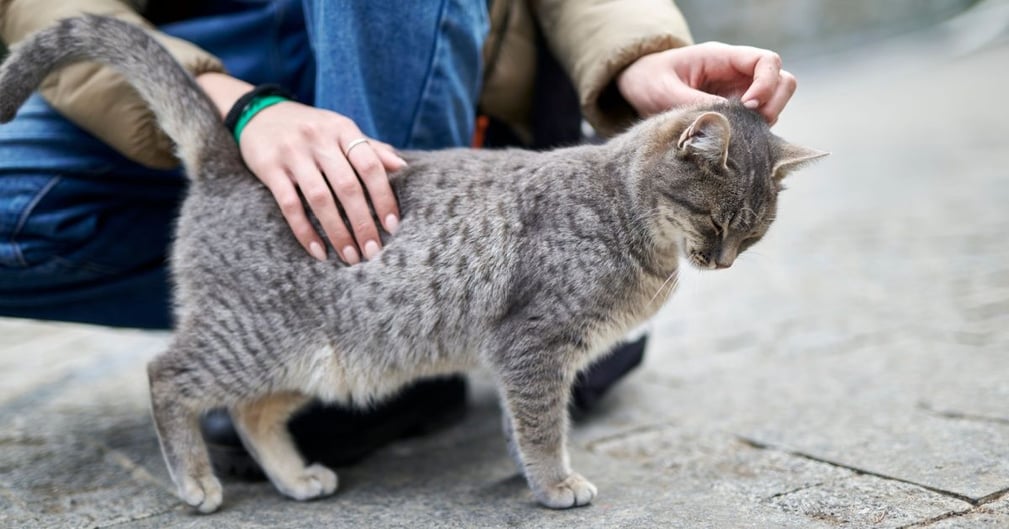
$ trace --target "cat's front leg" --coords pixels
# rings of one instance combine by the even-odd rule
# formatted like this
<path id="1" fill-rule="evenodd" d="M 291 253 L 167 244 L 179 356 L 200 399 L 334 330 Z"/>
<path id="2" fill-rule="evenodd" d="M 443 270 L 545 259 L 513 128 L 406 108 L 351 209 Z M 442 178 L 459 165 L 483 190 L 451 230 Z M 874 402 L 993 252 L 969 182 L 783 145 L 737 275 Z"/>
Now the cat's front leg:
<path id="1" fill-rule="evenodd" d="M 567 407 L 573 376 L 562 375 L 565 367 L 549 362 L 527 361 L 534 356 L 546 356 L 542 351 L 527 353 L 526 361 L 514 362 L 515 366 L 499 373 L 506 417 L 506 434 L 510 434 L 511 450 L 521 466 L 534 495 L 540 503 L 550 508 L 561 509 L 587 505 L 597 494 L 597 488 L 581 475 L 571 470 L 566 444 L 568 422 Z"/>

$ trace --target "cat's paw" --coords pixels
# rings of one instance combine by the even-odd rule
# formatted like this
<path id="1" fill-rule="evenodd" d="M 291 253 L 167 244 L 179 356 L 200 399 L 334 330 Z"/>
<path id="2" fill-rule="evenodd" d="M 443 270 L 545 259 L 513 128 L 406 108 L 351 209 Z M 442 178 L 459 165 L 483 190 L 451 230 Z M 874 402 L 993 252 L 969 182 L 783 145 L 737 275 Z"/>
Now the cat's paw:
<path id="1" fill-rule="evenodd" d="M 313 464 L 303 469 L 299 475 L 287 478 L 283 484 L 277 484 L 278 489 L 284 494 L 294 499 L 301 501 L 309 500 L 333 494 L 336 490 L 338 485 L 338 479 L 335 472 L 319 464 Z"/>
<path id="2" fill-rule="evenodd" d="M 190 506 L 195 507 L 200 513 L 211 513 L 215 511 L 220 507 L 223 497 L 222 487 L 219 480 L 214 476 L 209 474 L 201 477 L 184 476 L 178 488 L 178 493 L 181 499 Z"/>
<path id="3" fill-rule="evenodd" d="M 573 473 L 564 480 L 535 493 L 537 500 L 546 507 L 557 509 L 563 509 L 588 505 L 597 494 L 597 488 L 585 478 L 577 473 Z"/>

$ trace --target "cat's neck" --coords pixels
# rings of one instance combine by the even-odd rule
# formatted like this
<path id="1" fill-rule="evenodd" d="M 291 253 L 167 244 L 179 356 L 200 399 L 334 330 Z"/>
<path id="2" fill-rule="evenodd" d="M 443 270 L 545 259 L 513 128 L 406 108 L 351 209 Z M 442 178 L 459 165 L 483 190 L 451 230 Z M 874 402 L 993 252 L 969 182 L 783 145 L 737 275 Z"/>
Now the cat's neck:
<path id="1" fill-rule="evenodd" d="M 679 243 L 681 236 L 668 221 L 657 207 L 659 195 L 655 182 L 647 177 L 642 165 L 647 162 L 641 147 L 632 135 L 624 134 L 602 145 L 584 145 L 553 152 L 565 164 L 576 163 L 577 176 L 586 180 L 581 182 L 573 181 L 571 185 L 595 189 L 604 196 L 599 197 L 603 203 L 618 210 L 621 221 L 622 243 L 626 245 L 625 250 L 633 254 L 642 265 L 649 269 L 667 271 L 676 268 L 680 257 Z"/>
<path id="2" fill-rule="evenodd" d="M 660 186 L 677 186 L 679 171 L 662 171 L 661 176 L 657 175 L 655 167 L 658 161 L 665 157 L 668 146 L 655 144 L 649 140 L 653 133 L 647 126 L 650 121 L 636 127 L 629 132 L 615 138 L 604 146 L 603 156 L 614 161 L 612 171 L 615 175 L 615 180 L 625 187 L 632 203 L 642 216 L 645 229 L 653 245 L 660 247 L 675 247 L 682 237 L 681 233 L 663 212 L 669 211 L 659 207 L 663 200 L 663 190 Z"/>

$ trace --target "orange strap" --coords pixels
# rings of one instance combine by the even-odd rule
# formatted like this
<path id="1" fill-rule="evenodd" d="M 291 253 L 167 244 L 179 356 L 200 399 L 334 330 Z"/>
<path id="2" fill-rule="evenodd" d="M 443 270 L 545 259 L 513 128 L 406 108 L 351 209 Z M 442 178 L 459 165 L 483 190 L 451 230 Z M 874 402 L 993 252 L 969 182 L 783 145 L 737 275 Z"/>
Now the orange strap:
<path id="1" fill-rule="evenodd" d="M 485 115 L 478 115 L 476 121 L 475 128 L 472 140 L 471 146 L 478 149 L 484 146 L 486 138 L 486 133 L 490 123 L 489 118 Z"/>

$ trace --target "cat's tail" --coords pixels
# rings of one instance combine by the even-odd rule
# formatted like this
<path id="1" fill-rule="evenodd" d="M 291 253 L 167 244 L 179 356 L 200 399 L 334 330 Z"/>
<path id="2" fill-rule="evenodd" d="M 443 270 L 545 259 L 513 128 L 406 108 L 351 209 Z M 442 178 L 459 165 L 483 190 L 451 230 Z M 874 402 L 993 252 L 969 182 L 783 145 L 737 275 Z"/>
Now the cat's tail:
<path id="1" fill-rule="evenodd" d="M 194 80 L 156 40 L 141 28 L 121 20 L 91 15 L 66 19 L 29 37 L 12 48 L 10 55 L 0 67 L 0 124 L 13 119 L 17 110 L 51 71 L 69 63 L 87 60 L 108 64 L 122 73 L 152 109 L 160 126 L 176 144 L 177 154 L 192 177 L 206 173 L 198 169 L 209 159 L 234 158 L 240 165 L 241 159 L 234 142 L 230 137 L 213 105 Z"/>

